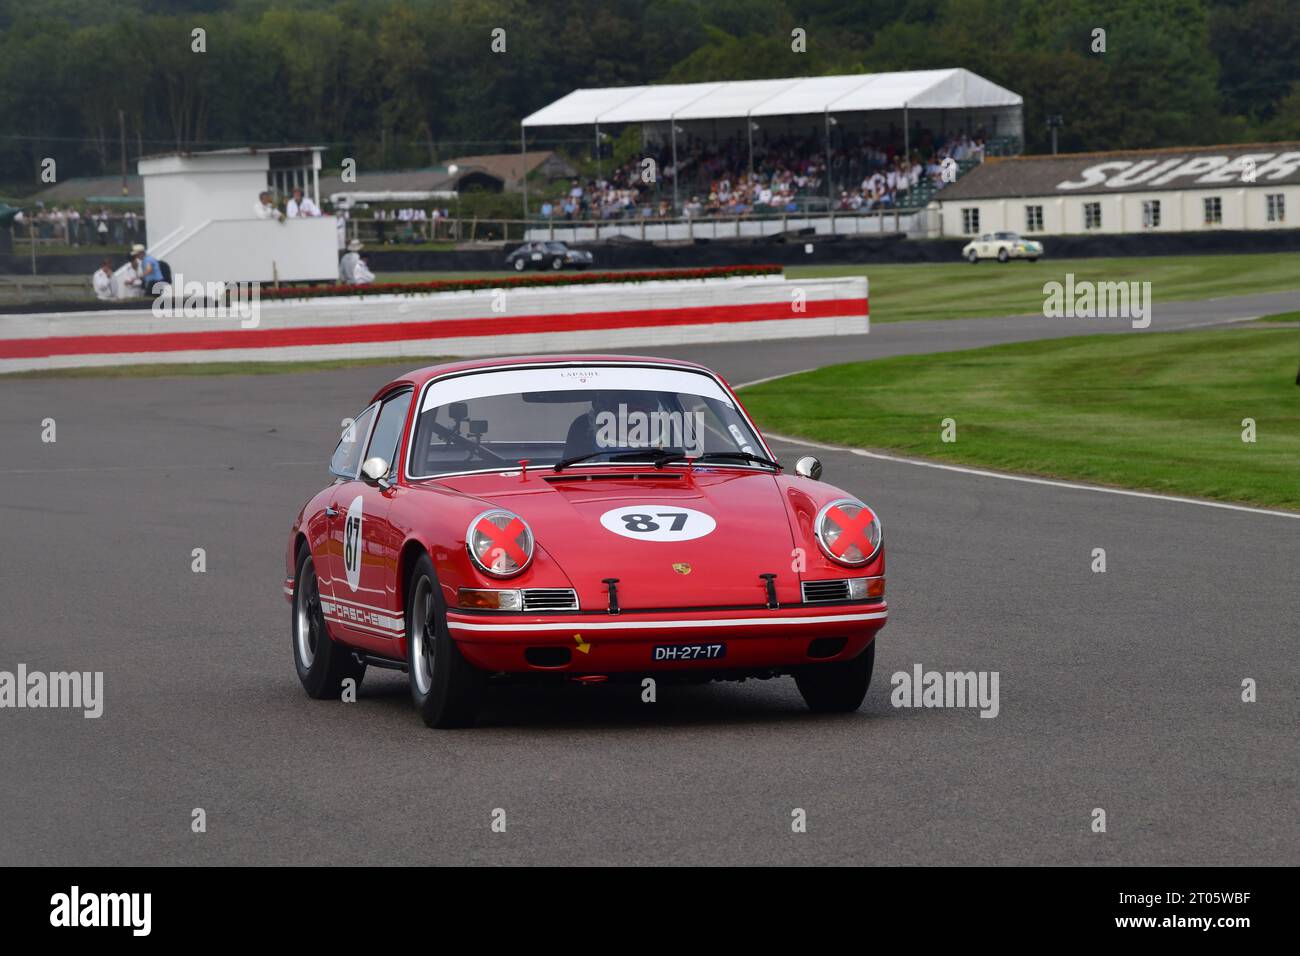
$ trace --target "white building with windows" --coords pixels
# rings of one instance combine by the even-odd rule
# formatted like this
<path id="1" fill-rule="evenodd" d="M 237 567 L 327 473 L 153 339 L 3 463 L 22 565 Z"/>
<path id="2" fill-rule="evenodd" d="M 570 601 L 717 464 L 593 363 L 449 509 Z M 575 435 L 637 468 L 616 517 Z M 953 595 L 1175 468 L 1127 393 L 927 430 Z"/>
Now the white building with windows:
<path id="1" fill-rule="evenodd" d="M 1221 230 L 1296 229 L 1300 224 L 1300 142 L 989 159 L 937 195 L 939 236 L 967 237 L 1002 231 L 1031 235 L 1175 233 Z"/>
<path id="2" fill-rule="evenodd" d="M 137 164 L 143 185 L 148 253 L 170 264 L 173 274 L 181 273 L 187 281 L 211 282 L 328 280 L 337 277 L 339 244 L 335 218 L 331 215 L 291 219 L 261 218 L 256 214 L 259 192 L 270 191 L 276 204 L 282 206 L 296 186 L 319 207 L 319 175 L 323 147 L 304 146 L 267 149 L 243 148 L 143 157 Z"/>

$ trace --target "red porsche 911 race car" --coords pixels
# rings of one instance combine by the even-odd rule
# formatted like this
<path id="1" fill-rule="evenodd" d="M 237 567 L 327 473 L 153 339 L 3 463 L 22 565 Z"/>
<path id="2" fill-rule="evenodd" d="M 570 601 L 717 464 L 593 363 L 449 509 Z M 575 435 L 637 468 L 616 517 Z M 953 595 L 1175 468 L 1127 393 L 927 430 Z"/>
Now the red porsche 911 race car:
<path id="1" fill-rule="evenodd" d="M 338 697 L 347 677 L 359 681 L 368 665 L 407 670 L 413 701 L 429 727 L 472 725 L 487 681 L 514 675 L 558 675 L 586 681 L 625 678 L 700 680 L 793 675 L 806 702 L 815 712 L 857 710 L 871 681 L 875 635 L 887 620 L 881 523 L 865 502 L 820 481 L 821 465 L 805 456 L 790 474 L 778 463 L 731 388 L 715 373 L 693 363 L 621 356 L 486 358 L 421 369 L 384 386 L 346 429 L 329 464 L 335 481 L 304 505 L 289 534 L 284 591 L 292 606 L 292 648 L 298 675 L 311 697 Z"/>

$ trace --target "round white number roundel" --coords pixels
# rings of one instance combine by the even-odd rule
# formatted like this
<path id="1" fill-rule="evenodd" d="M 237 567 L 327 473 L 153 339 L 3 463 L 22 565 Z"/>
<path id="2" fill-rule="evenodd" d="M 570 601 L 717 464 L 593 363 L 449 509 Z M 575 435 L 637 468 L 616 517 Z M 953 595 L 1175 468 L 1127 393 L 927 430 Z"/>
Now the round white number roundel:
<path id="1" fill-rule="evenodd" d="M 711 533 L 716 527 L 716 521 L 708 514 L 681 506 L 665 504 L 635 504 L 622 506 L 601 515 L 600 522 L 608 530 L 616 534 L 637 540 L 663 542 L 679 542 L 702 537 Z"/>

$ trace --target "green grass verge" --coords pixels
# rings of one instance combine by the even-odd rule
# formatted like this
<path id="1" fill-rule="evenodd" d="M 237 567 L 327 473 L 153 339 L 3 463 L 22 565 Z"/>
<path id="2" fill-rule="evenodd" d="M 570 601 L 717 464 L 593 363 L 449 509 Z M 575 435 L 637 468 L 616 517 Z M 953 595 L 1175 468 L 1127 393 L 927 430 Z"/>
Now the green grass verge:
<path id="1" fill-rule="evenodd" d="M 26 378 L 143 378 L 230 375 L 264 375 L 321 371 L 359 367 L 398 365 L 411 369 L 453 361 L 455 357 L 441 356 L 419 357 L 400 357 L 389 357 L 283 362 L 229 362 L 150 364 L 22 371 L 5 374 L 3 379 Z"/>
<path id="2" fill-rule="evenodd" d="M 1300 289 L 1300 253 L 1254 254 L 1128 258 L 1044 259 L 1032 264 L 1025 262 L 994 263 L 880 264 L 787 267 L 784 274 L 791 279 L 865 275 L 869 280 L 872 322 L 983 317 L 1042 313 L 1043 284 L 1072 272 L 1079 282 L 1150 281 L 1155 303 L 1221 296 Z M 428 281 L 441 278 L 498 278 L 514 274 L 506 271 L 442 273 L 385 273 L 377 281 Z"/>
<path id="3" fill-rule="evenodd" d="M 1258 321 L 1269 322 L 1300 322 L 1300 311 L 1292 311 L 1294 312 L 1280 313 L 1261 317 Z"/>
<path id="4" fill-rule="evenodd" d="M 792 279 L 864 274 L 869 279 L 872 322 L 888 322 L 1041 313 L 1044 298 L 1042 285 L 1050 280 L 1062 281 L 1065 273 L 1074 273 L 1077 282 L 1151 281 L 1151 293 L 1156 304 L 1179 300 L 1300 289 L 1300 253 L 1253 254 L 1130 258 L 1043 259 L 1036 263 L 983 261 L 977 265 L 964 263 L 789 267 L 785 274 Z"/>
<path id="5" fill-rule="evenodd" d="M 1300 344 L 1293 330 L 1255 326 L 1205 332 L 1092 336 L 999 346 L 962 352 L 893 358 L 834 366 L 757 385 L 744 391 L 745 404 L 764 430 L 836 444 L 889 450 L 972 466 L 1227 501 L 1300 509 L 1300 387 L 1296 383 Z M 1253 445 L 1242 440 L 1243 418 L 1255 419 L 1258 439 Z M 941 421 L 956 420 L 956 442 L 941 441 Z"/>

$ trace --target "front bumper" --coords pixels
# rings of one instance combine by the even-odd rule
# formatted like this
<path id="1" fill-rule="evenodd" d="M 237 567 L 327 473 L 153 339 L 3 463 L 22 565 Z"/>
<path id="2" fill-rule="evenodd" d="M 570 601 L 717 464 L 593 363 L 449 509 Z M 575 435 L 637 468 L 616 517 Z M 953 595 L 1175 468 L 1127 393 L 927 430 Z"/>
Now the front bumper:
<path id="1" fill-rule="evenodd" d="M 475 666 L 488 671 L 592 673 L 766 669 L 786 669 L 812 663 L 852 659 L 862 652 L 887 621 L 888 609 L 884 602 L 717 611 L 701 609 L 647 612 L 627 611 L 617 614 L 526 615 L 448 611 L 448 627 L 464 658 Z M 656 645 L 726 643 L 725 657 L 684 661 L 654 660 Z"/>

